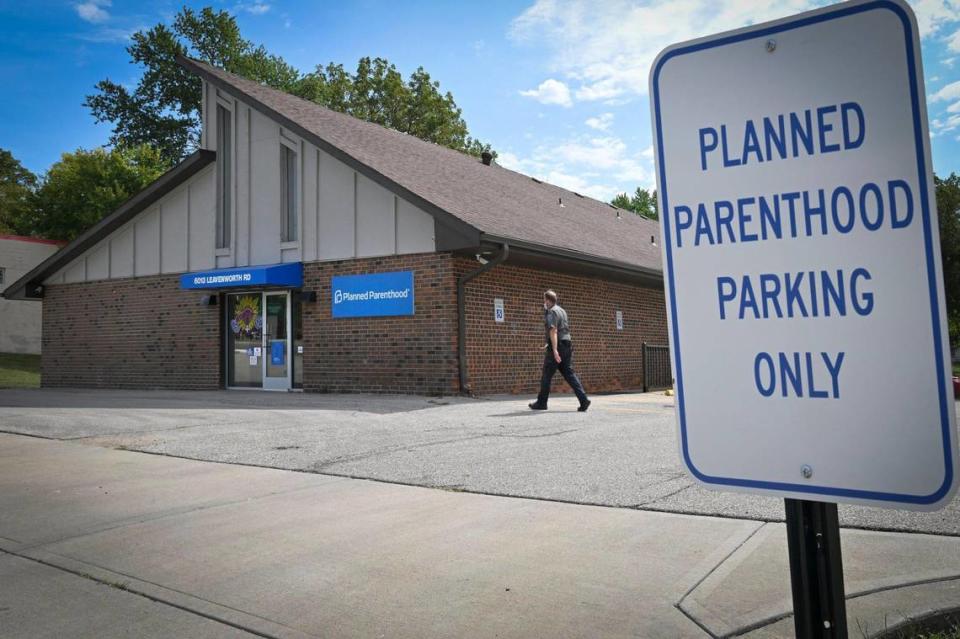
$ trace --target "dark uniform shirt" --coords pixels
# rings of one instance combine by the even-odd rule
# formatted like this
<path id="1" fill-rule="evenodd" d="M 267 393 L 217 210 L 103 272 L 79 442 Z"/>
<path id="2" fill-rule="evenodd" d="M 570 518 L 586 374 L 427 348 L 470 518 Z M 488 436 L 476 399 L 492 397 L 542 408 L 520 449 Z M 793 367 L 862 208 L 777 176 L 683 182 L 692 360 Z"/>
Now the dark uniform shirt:
<path id="1" fill-rule="evenodd" d="M 555 304 L 553 307 L 544 311 L 545 331 L 545 338 L 548 345 L 550 344 L 550 328 L 557 328 L 557 336 L 558 342 L 563 341 L 571 341 L 568 318 L 567 314 L 563 308 Z"/>

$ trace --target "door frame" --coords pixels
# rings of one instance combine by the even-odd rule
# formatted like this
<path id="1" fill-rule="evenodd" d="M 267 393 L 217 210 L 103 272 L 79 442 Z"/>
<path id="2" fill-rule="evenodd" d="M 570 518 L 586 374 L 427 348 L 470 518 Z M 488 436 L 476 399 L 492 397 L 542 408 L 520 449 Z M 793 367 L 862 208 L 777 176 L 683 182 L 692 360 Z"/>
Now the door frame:
<path id="1" fill-rule="evenodd" d="M 289 289 L 256 289 L 252 290 L 226 291 L 223 299 L 224 309 L 224 317 L 223 326 L 225 332 L 230 330 L 230 318 L 227 312 L 229 305 L 227 301 L 227 296 L 234 295 L 259 295 L 261 312 L 263 319 L 263 328 L 261 332 L 261 355 L 260 359 L 261 375 L 261 387 L 241 386 L 229 386 L 230 367 L 234 365 L 233 355 L 230 351 L 229 336 L 225 333 L 222 342 L 222 351 L 224 358 L 224 387 L 228 390 L 277 391 L 293 391 L 293 354 L 292 350 L 293 338 L 292 297 L 293 291 Z M 286 377 L 267 377 L 267 365 L 269 352 L 266 323 L 266 295 L 284 295 L 286 305 L 286 346 L 285 351 Z"/>
<path id="2" fill-rule="evenodd" d="M 262 343 L 262 389 L 272 391 L 288 391 L 292 389 L 292 372 L 293 366 L 292 357 L 292 323 L 291 292 L 287 290 L 271 291 L 266 289 L 262 294 L 262 305 L 264 321 L 264 328 L 261 335 Z M 269 377 L 267 373 L 270 351 L 268 341 L 266 318 L 268 296 L 283 296 L 285 305 L 285 345 L 284 352 L 286 372 L 285 377 Z"/>

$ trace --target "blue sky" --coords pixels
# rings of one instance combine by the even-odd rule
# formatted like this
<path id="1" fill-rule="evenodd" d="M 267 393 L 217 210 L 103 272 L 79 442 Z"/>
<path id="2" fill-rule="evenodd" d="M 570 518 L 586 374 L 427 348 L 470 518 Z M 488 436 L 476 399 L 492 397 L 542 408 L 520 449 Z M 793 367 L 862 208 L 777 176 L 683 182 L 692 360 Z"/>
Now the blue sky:
<path id="1" fill-rule="evenodd" d="M 541 0 L 476 2 L 327 2 L 252 0 L 237 3 L 187 2 L 197 8 L 209 4 L 236 14 L 244 36 L 305 71 L 334 60 L 352 69 L 361 56 L 382 56 L 395 63 L 405 76 L 421 64 L 454 95 L 474 136 L 492 143 L 504 165 L 594 197 L 609 199 L 617 192 L 654 184 L 646 82 L 650 62 L 659 50 L 673 42 L 788 15 L 823 3 L 804 0 L 607 0 L 603 2 Z M 100 0 L 65 2 L 0 0 L 0 142 L 34 172 L 43 172 L 62 152 L 106 144 L 110 127 L 96 124 L 82 102 L 98 80 L 106 78 L 134 85 L 140 71 L 129 63 L 124 49 L 132 32 L 171 19 L 183 2 Z M 960 1 L 924 0 L 912 2 L 920 24 L 935 172 L 960 172 Z"/>

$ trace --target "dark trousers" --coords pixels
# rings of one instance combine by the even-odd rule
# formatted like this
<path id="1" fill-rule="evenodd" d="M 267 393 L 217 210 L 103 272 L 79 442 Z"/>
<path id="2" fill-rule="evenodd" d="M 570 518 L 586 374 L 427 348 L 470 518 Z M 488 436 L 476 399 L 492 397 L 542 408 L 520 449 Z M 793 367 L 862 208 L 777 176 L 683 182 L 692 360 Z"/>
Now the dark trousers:
<path id="1" fill-rule="evenodd" d="M 573 390 L 581 404 L 587 400 L 587 396 L 579 379 L 573 370 L 572 364 L 573 354 L 572 344 L 568 341 L 558 341 L 558 349 L 561 359 L 559 365 L 555 360 L 551 346 L 547 347 L 544 361 L 539 394 L 537 400 L 538 404 L 546 406 L 550 391 L 552 378 L 558 369 L 563 377 Z"/>

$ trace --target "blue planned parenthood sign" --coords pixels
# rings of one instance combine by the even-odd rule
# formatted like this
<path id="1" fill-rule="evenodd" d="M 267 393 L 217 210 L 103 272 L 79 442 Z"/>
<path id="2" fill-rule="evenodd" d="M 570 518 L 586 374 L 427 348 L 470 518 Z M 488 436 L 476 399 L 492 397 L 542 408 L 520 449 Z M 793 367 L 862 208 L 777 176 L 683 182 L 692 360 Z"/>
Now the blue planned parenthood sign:
<path id="1" fill-rule="evenodd" d="M 384 273 L 332 277 L 331 288 L 331 303 L 333 318 L 392 316 L 414 316 L 414 276 L 412 271 L 400 271 Z"/>
<path id="2" fill-rule="evenodd" d="M 303 280 L 303 273 L 302 262 L 293 263 L 221 269 L 207 271 L 188 273 L 181 276 L 181 289 L 215 289 L 236 287 L 271 286 L 298 288 L 302 286 Z"/>

